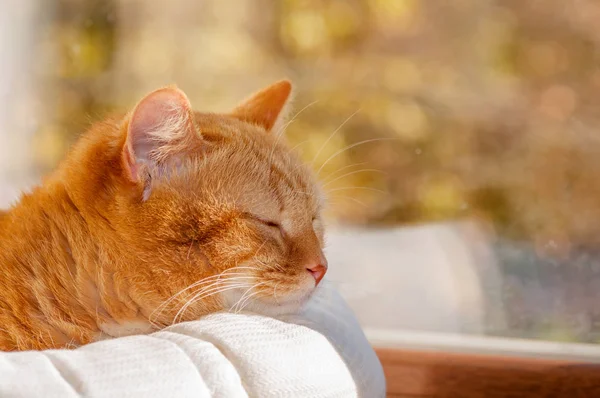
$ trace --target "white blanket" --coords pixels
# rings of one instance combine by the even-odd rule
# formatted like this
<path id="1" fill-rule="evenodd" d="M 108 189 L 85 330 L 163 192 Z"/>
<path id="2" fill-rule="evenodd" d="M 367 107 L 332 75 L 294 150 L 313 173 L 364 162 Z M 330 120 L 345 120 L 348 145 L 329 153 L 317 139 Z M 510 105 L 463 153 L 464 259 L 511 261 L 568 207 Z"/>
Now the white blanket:
<path id="1" fill-rule="evenodd" d="M 35 352 L 0 353 L 0 398 L 23 397 L 137 397 L 337 397 L 355 397 L 376 398 L 385 396 L 385 382 L 381 366 L 374 352 L 369 345 L 354 316 L 340 296 L 332 288 L 323 288 L 301 315 L 278 320 L 253 314 L 220 313 L 209 316 L 197 321 L 179 324 L 146 336 L 132 336 L 98 342 L 73 350 L 54 350 Z"/>

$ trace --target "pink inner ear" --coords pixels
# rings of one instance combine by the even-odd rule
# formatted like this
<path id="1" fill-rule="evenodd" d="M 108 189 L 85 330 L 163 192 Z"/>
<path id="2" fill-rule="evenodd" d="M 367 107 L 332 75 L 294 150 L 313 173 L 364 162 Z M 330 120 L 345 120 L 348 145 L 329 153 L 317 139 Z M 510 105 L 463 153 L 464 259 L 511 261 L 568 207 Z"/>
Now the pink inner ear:
<path id="1" fill-rule="evenodd" d="M 147 160 L 149 154 L 153 148 L 151 133 L 157 130 L 161 123 L 161 116 L 167 114 L 164 104 L 160 102 L 160 98 L 149 98 L 143 103 L 137 106 L 130 122 L 128 138 L 136 158 Z"/>
<path id="2" fill-rule="evenodd" d="M 196 132 L 193 124 L 191 107 L 188 99 L 182 91 L 173 87 L 168 87 L 151 92 L 137 104 L 132 113 L 129 121 L 126 144 L 124 150 L 124 160 L 129 169 L 131 178 L 135 181 L 139 181 L 139 170 L 143 164 L 153 168 L 168 161 L 170 157 L 177 156 L 173 149 L 182 146 L 187 137 L 195 136 Z"/>

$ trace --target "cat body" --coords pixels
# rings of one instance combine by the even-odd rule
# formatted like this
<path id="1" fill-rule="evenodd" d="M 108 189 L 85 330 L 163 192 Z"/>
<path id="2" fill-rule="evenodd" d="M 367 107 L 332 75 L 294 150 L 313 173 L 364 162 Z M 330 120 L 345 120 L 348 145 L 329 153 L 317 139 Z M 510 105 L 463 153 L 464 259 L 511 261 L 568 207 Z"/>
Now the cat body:
<path id="1" fill-rule="evenodd" d="M 256 93 L 228 114 L 194 113 L 185 94 L 175 87 L 162 88 L 145 96 L 129 114 L 112 117 L 96 124 L 80 138 L 58 169 L 8 211 L 0 213 L 0 350 L 16 350 L 73 347 L 106 338 L 150 332 L 176 322 L 191 320 L 215 311 L 248 309 L 267 314 L 294 312 L 308 298 L 325 273 L 327 265 L 323 255 L 322 198 L 312 174 L 279 138 L 292 86 L 285 80 Z"/>

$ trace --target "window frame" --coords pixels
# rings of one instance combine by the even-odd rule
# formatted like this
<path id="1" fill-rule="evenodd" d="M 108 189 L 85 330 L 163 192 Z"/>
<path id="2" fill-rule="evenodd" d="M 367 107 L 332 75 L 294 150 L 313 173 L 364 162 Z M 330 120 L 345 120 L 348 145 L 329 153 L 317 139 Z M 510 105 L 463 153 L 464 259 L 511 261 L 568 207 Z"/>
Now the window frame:
<path id="1" fill-rule="evenodd" d="M 400 349 L 374 347 L 383 367 L 387 384 L 387 397 L 459 397 L 463 398 L 528 397 L 600 397 L 600 364 L 559 359 L 516 357 L 498 355 Z"/>
<path id="2" fill-rule="evenodd" d="M 570 343 L 451 334 L 402 331 L 377 332 L 365 330 L 381 362 L 386 376 L 388 397 L 458 397 L 462 398 L 529 397 L 600 397 L 600 345 Z"/>

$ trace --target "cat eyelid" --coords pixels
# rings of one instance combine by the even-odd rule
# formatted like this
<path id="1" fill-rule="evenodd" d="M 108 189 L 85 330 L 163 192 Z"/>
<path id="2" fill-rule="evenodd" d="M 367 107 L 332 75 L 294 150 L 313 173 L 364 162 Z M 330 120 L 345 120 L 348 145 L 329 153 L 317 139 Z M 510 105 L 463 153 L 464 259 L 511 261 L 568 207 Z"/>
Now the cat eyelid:
<path id="1" fill-rule="evenodd" d="M 281 225 L 273 221 L 262 220 L 258 220 L 267 226 L 270 227 L 281 229 Z"/>
<path id="2" fill-rule="evenodd" d="M 244 217 L 252 219 L 265 225 L 272 228 L 276 228 L 280 230 L 282 229 L 282 227 L 280 223 L 260 217 L 251 213 L 249 213 L 245 212 L 244 214 L 243 212 Z"/>

